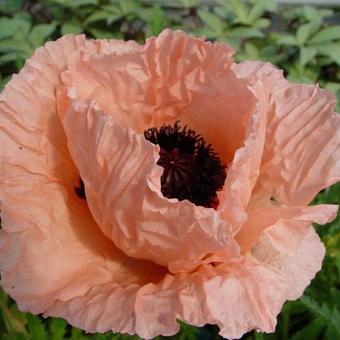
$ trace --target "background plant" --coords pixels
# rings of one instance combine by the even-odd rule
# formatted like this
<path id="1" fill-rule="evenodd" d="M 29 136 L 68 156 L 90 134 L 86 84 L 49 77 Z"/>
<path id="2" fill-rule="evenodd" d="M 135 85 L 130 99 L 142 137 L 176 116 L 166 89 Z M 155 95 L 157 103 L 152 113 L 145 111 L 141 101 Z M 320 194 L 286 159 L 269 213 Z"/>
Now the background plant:
<path id="1" fill-rule="evenodd" d="M 333 91 L 340 100 L 340 9 L 310 7 L 306 6 L 290 7 L 279 7 L 275 1 L 267 0 L 175 0 L 158 2 L 151 0 L 46 0 L 37 1 L 28 0 L 0 0 L 0 91 L 13 73 L 18 72 L 28 57 L 46 41 L 55 39 L 63 34 L 84 32 L 88 37 L 99 38 L 133 39 L 142 42 L 149 36 L 158 34 L 165 26 L 178 29 L 213 40 L 224 41 L 236 48 L 238 52 L 234 58 L 238 61 L 249 59 L 268 61 L 283 69 L 288 79 L 295 82 L 320 83 L 321 87 Z M 280 316 L 275 334 L 264 334 L 253 332 L 245 335 L 242 339 L 304 339 L 340 339 L 340 217 L 327 226 L 315 226 L 326 246 L 327 252 L 323 268 L 307 289 L 303 297 L 297 301 L 286 303 Z M 47 319 L 19 312 L 15 303 L 0 290 L 0 340 L 27 339 L 41 340 L 76 339 L 138 339 L 138 337 L 114 334 L 88 335 L 76 328 L 72 328 L 64 320 L 52 318 Z M 211 326 L 197 328 L 181 323 L 181 333 L 168 339 L 190 340 L 197 339 L 219 339 L 217 327 Z M 340 204 L 340 183 L 321 192 L 313 202 Z M 340 107 L 338 99 L 338 112 Z"/>

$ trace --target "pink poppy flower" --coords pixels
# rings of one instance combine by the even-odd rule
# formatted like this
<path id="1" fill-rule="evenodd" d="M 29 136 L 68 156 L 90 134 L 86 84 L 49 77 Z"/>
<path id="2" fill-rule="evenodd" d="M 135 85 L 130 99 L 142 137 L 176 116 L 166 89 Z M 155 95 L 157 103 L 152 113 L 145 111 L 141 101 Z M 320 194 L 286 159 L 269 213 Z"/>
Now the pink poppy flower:
<path id="1" fill-rule="evenodd" d="M 307 206 L 317 193 L 340 179 L 340 119 L 333 110 L 334 96 L 318 87 L 288 83 L 278 69 L 267 63 L 255 62 L 233 63 L 233 50 L 224 44 L 206 42 L 177 31 L 165 30 L 156 38 L 147 39 L 145 45 L 114 40 L 85 40 L 84 36 L 66 36 L 37 50 L 18 75 L 14 75 L 0 96 L 1 188 L 0 192 L 2 221 L 0 248 L 1 285 L 16 301 L 22 311 L 64 318 L 70 323 L 89 332 L 113 331 L 138 335 L 147 339 L 159 335 L 173 335 L 179 330 L 178 319 L 193 325 L 217 324 L 223 337 L 236 339 L 252 329 L 274 332 L 277 316 L 286 300 L 297 299 L 320 268 L 325 250 L 311 223 L 325 224 L 335 218 L 337 207 L 329 205 Z"/>

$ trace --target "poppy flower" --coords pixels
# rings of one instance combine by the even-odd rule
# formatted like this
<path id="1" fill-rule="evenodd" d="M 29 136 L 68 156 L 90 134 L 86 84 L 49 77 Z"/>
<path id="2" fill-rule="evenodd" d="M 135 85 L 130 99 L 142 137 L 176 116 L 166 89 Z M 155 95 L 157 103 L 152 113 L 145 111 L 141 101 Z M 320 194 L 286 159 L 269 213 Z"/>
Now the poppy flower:
<path id="1" fill-rule="evenodd" d="M 333 110 L 334 96 L 316 86 L 293 84 L 285 80 L 281 71 L 267 63 L 247 61 L 236 65 L 232 58 L 233 50 L 224 44 L 210 42 L 166 29 L 156 38 L 149 38 L 144 45 L 116 40 L 86 40 L 84 36 L 67 35 L 38 49 L 6 86 L 0 97 L 1 197 L 2 224 L 0 247 L 1 285 L 23 311 L 63 318 L 73 325 L 90 332 L 111 331 L 138 335 L 147 339 L 159 335 L 172 335 L 179 331 L 178 319 L 193 325 L 217 324 L 223 337 L 236 338 L 253 329 L 265 332 L 274 332 L 277 316 L 285 301 L 297 299 L 321 267 L 325 250 L 311 223 L 325 224 L 335 218 L 337 207 L 330 205 L 307 206 L 317 193 L 340 179 L 340 119 Z"/>

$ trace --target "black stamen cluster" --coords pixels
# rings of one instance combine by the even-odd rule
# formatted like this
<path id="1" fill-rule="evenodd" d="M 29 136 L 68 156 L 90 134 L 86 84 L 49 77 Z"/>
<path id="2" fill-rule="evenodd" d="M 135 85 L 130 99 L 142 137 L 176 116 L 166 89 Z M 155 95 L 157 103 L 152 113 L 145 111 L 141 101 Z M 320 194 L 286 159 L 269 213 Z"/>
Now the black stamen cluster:
<path id="1" fill-rule="evenodd" d="M 145 138 L 152 143 L 161 146 L 160 157 L 158 162 L 164 169 L 161 179 L 161 189 L 164 196 L 168 198 L 176 198 L 180 200 L 188 199 L 195 204 L 200 206 L 216 208 L 218 202 L 216 192 L 223 187 L 226 176 L 225 166 L 223 166 L 218 156 L 213 150 L 211 145 L 206 143 L 203 137 L 197 134 L 186 126 L 183 129 L 178 121 L 173 126 L 164 125 L 160 128 L 150 128 L 144 132 Z"/>
<path id="2" fill-rule="evenodd" d="M 75 191 L 79 198 L 84 199 L 86 199 L 85 188 L 83 180 L 80 177 L 79 179 L 79 186 L 75 187 Z"/>

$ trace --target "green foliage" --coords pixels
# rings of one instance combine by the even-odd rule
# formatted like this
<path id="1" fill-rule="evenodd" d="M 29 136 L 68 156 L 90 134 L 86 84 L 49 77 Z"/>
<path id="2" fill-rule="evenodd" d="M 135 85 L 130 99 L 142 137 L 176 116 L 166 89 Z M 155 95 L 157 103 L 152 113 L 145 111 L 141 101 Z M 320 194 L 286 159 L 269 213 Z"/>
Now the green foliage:
<path id="1" fill-rule="evenodd" d="M 146 37 L 157 34 L 166 27 L 178 28 L 195 35 L 204 35 L 207 39 L 229 43 L 237 49 L 236 60 L 257 60 L 268 61 L 282 68 L 290 81 L 309 83 L 319 83 L 323 87 L 335 93 L 340 99 L 340 44 L 339 9 L 316 8 L 307 6 L 291 7 L 279 7 L 274 0 L 234 0 L 222 1 L 182 0 L 164 1 L 142 0 L 0 0 L 0 90 L 5 84 L 13 73 L 18 72 L 27 58 L 46 41 L 55 39 L 63 34 L 84 32 L 88 37 L 99 38 L 133 39 L 142 42 Z M 279 317 L 275 334 L 248 333 L 242 339 L 296 339 L 340 339 L 340 333 L 340 220 L 339 215 L 336 220 L 326 226 L 315 226 L 327 249 L 322 271 L 317 275 L 300 300 L 286 303 Z M 91 335 L 69 325 L 64 320 L 52 318 L 45 319 L 39 316 L 19 312 L 15 303 L 0 290 L 0 340 L 26 339 L 71 339 L 75 340 L 86 339 L 138 339 L 138 337 L 108 333 L 100 335 Z M 180 322 L 181 330 L 179 334 L 168 339 L 190 340 L 197 339 L 218 339 L 218 328 L 211 326 L 196 328 Z M 313 204 L 327 203 L 340 204 L 340 183 L 319 193 Z"/>

